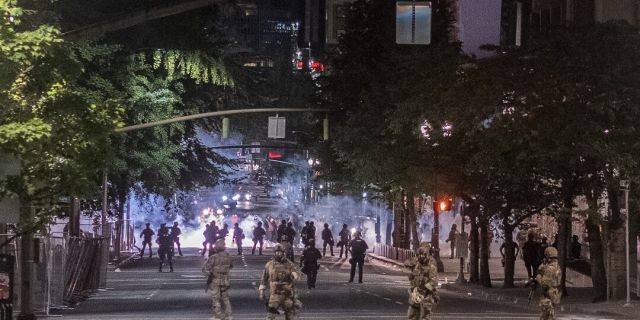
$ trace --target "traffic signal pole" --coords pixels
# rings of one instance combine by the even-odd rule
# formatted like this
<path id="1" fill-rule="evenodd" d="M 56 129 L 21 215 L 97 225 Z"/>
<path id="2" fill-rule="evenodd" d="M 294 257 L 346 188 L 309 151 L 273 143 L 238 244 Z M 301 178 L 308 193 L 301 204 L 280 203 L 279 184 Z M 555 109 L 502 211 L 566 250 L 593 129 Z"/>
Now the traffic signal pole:
<path id="1" fill-rule="evenodd" d="M 437 271 L 440 272 L 444 272 L 444 266 L 440 256 L 439 237 L 439 216 L 440 212 L 438 202 L 438 196 L 436 191 L 434 197 L 434 201 L 432 201 L 433 205 L 434 219 L 434 225 L 432 235 L 431 243 L 432 245 L 434 258 L 436 259 Z"/>

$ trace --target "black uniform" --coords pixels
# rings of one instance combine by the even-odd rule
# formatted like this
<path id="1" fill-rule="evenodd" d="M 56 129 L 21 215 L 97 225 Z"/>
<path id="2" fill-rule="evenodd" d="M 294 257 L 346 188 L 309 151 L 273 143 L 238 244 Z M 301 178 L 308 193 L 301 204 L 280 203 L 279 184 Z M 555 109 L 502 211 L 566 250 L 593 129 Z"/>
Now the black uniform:
<path id="1" fill-rule="evenodd" d="M 538 268 L 540 264 L 541 260 L 539 256 L 540 248 L 540 244 L 531 239 L 524 243 L 522 250 L 524 255 L 522 255 L 528 274 L 529 278 L 535 278 L 537 274 Z"/>
<path id="2" fill-rule="evenodd" d="M 175 245 L 177 246 L 178 252 L 180 256 L 184 256 L 183 255 L 181 251 L 181 245 L 179 236 L 181 235 L 181 230 L 175 223 L 174 225 L 171 229 L 171 233 L 170 234 L 172 237 Z"/>
<path id="3" fill-rule="evenodd" d="M 253 234 L 253 240 L 254 244 L 252 250 L 252 255 L 255 254 L 255 250 L 258 243 L 260 244 L 259 249 L 259 255 L 262 255 L 263 243 L 264 236 L 266 235 L 266 231 L 262 228 L 261 224 L 257 224 L 259 225 L 254 229 Z"/>
<path id="4" fill-rule="evenodd" d="M 278 226 L 277 233 L 277 242 L 280 243 L 282 239 L 282 235 L 284 235 L 287 227 L 286 222 L 284 219 L 281 224 Z"/>
<path id="5" fill-rule="evenodd" d="M 349 246 L 349 244 L 351 240 L 351 232 L 345 227 L 343 227 L 339 234 L 340 238 L 340 243 L 339 241 L 338 245 L 340 248 L 340 253 L 339 257 L 341 258 L 343 254 L 343 250 L 344 252 L 345 258 L 348 258 Z"/>
<path id="6" fill-rule="evenodd" d="M 226 242 L 226 237 L 227 237 L 229 233 L 228 226 L 225 224 L 223 228 L 218 231 L 218 235 L 216 239 L 216 240 L 221 239 L 225 240 Z"/>
<path id="7" fill-rule="evenodd" d="M 307 237 L 308 233 L 307 233 L 309 226 L 309 221 L 308 221 L 304 223 L 306 224 L 305 225 L 301 230 L 301 240 L 304 246 L 306 247 L 308 244 L 308 239 Z"/>
<path id="8" fill-rule="evenodd" d="M 289 241 L 292 245 L 293 246 L 295 242 L 294 239 L 295 235 L 297 234 L 295 230 L 294 230 L 291 222 L 289 222 L 286 227 L 283 234 L 287 236 Z"/>
<path id="9" fill-rule="evenodd" d="M 233 239 L 235 242 L 237 246 L 238 251 L 238 255 L 241 255 L 242 253 L 242 240 L 245 238 L 243 230 L 238 226 L 236 225 L 234 228 Z"/>
<path id="10" fill-rule="evenodd" d="M 359 282 L 362 283 L 363 270 L 363 266 L 366 253 L 368 246 L 366 242 L 359 237 L 354 238 L 349 244 L 351 251 L 352 256 L 351 263 L 350 281 L 348 282 L 353 282 L 355 274 L 356 265 L 358 265 Z"/>
<path id="11" fill-rule="evenodd" d="M 302 268 L 302 272 L 307 275 L 307 279 L 308 289 L 315 288 L 316 279 L 319 267 L 318 261 L 321 257 L 320 251 L 312 245 L 309 245 L 303 252 L 300 261 L 300 265 Z"/>
<path id="12" fill-rule="evenodd" d="M 160 258 L 159 272 L 162 272 L 162 269 L 165 259 L 167 259 L 170 267 L 170 272 L 173 272 L 173 267 L 172 258 L 174 254 L 173 243 L 174 241 L 167 228 L 161 228 L 158 233 L 158 237 L 156 241 L 159 245 L 158 254 Z"/>
<path id="13" fill-rule="evenodd" d="M 315 242 L 316 234 L 316 229 L 313 222 L 310 222 L 310 225 L 308 229 L 307 230 L 307 240 L 308 242 L 313 241 Z"/>
<path id="14" fill-rule="evenodd" d="M 322 232 L 323 248 L 323 256 L 327 255 L 326 254 L 326 249 L 328 244 L 330 248 L 330 252 L 331 256 L 334 256 L 333 249 L 334 242 L 332 232 L 326 225 Z"/>
<path id="15" fill-rule="evenodd" d="M 141 238 L 143 238 L 143 247 L 140 253 L 141 258 L 143 255 L 147 245 L 148 245 L 149 249 L 149 256 L 151 259 L 152 255 L 152 239 L 153 235 L 155 235 L 154 231 L 150 228 L 148 224 L 147 223 L 147 227 L 141 232 L 140 237 Z"/>

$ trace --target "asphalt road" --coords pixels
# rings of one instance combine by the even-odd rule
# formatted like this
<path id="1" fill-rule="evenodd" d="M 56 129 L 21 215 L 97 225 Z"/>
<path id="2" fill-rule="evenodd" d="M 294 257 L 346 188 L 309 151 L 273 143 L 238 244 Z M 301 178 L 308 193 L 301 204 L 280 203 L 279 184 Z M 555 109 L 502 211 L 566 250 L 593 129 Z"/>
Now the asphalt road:
<path id="1" fill-rule="evenodd" d="M 64 319 L 179 319 L 191 320 L 209 319 L 211 302 L 208 294 L 204 290 L 206 280 L 200 270 L 203 259 L 195 249 L 185 249 L 185 257 L 175 257 L 175 273 L 157 273 L 157 258 L 137 260 L 127 268 L 108 274 L 108 289 L 97 293 L 74 308 L 60 312 Z M 307 291 L 304 277 L 298 281 L 297 286 L 303 307 L 300 319 L 406 319 L 408 281 L 405 274 L 372 262 L 365 264 L 364 284 L 348 284 L 349 266 L 347 260 L 328 257 L 322 261 L 316 290 Z M 265 263 L 270 258 L 271 250 L 267 250 L 264 256 L 253 256 L 245 250 L 245 255 L 233 257 L 234 267 L 231 274 L 232 287 L 230 295 L 235 319 L 265 319 L 265 306 L 258 300 L 257 287 Z M 535 307 L 492 302 L 441 289 L 441 302 L 435 311 L 435 319 L 537 319 Z M 594 317 L 564 314 L 560 319 L 604 319 Z"/>

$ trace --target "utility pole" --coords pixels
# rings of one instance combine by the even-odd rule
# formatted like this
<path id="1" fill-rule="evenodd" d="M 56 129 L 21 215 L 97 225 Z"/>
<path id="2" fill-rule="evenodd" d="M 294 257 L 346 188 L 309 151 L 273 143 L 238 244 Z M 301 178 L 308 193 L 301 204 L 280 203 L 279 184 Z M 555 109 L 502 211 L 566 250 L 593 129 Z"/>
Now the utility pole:
<path id="1" fill-rule="evenodd" d="M 620 180 L 620 188 L 624 191 L 625 209 L 625 251 L 626 273 L 626 302 L 623 307 L 631 307 L 630 298 L 630 258 L 629 249 L 630 245 L 629 236 L 629 218 L 630 214 L 629 209 L 629 200 L 628 202 L 629 194 L 629 180 Z"/>
<path id="2" fill-rule="evenodd" d="M 439 237 L 439 216 L 440 212 L 439 208 L 437 204 L 437 191 L 434 196 L 435 196 L 433 203 L 434 203 L 433 209 L 434 215 L 434 223 L 431 242 L 433 250 L 434 258 L 436 259 L 437 271 L 440 272 L 444 272 L 444 266 L 440 256 Z"/>
<path id="3" fill-rule="evenodd" d="M 101 262 L 100 266 L 102 269 L 99 273 L 99 288 L 106 289 L 107 275 L 109 256 L 109 243 L 110 239 L 109 228 L 106 217 L 107 216 L 108 206 L 107 202 L 108 200 L 108 176 L 107 171 L 105 168 L 103 173 L 102 194 L 102 202 L 101 225 L 101 235 L 103 239 L 101 250 Z"/>
<path id="4" fill-rule="evenodd" d="M 37 319 L 33 312 L 32 293 L 33 295 L 32 285 L 34 262 L 34 247 L 33 226 L 35 214 L 35 209 L 28 201 L 28 206 L 22 207 L 22 211 L 20 224 L 23 230 L 21 237 L 21 270 L 20 309 L 20 313 L 17 318 L 19 320 L 33 320 Z"/>

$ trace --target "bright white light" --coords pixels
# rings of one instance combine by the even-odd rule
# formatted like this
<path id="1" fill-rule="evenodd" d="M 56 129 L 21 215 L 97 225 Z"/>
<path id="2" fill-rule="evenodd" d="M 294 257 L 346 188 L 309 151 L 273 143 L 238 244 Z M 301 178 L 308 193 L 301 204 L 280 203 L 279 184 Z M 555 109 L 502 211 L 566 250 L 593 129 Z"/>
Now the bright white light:
<path id="1" fill-rule="evenodd" d="M 210 208 L 206 208 L 202 210 L 202 215 L 205 216 L 209 214 L 211 209 Z"/>
<path id="2" fill-rule="evenodd" d="M 368 194 L 366 193 L 368 192 L 363 192 L 362 195 L 363 198 L 366 198 Z"/>
<path id="3" fill-rule="evenodd" d="M 430 123 L 426 120 L 425 120 L 420 127 L 420 129 L 421 133 L 424 138 L 429 139 L 431 135 L 433 128 Z"/>
<path id="4" fill-rule="evenodd" d="M 241 195 L 240 197 L 240 194 L 236 194 L 231 198 L 236 201 L 240 199 Z"/>
<path id="5" fill-rule="evenodd" d="M 222 196 L 222 201 L 227 201 L 228 199 L 229 198 L 225 195 Z"/>
<path id="6" fill-rule="evenodd" d="M 308 159 L 308 163 L 311 167 L 314 163 L 314 160 L 312 159 Z"/>
<path id="7" fill-rule="evenodd" d="M 245 199 L 248 201 L 250 201 L 252 197 L 251 194 L 245 194 Z"/>
<path id="8" fill-rule="evenodd" d="M 316 165 L 320 165 L 320 161 L 316 159 L 315 162 Z"/>
<path id="9" fill-rule="evenodd" d="M 323 185 L 319 185 L 319 188 L 322 189 L 323 189 L 324 186 Z"/>
<path id="10" fill-rule="evenodd" d="M 450 137 L 452 133 L 453 126 L 450 122 L 446 121 L 445 122 L 442 127 L 443 131 L 443 136 L 446 137 Z"/>
<path id="11" fill-rule="evenodd" d="M 10 22 L 14 22 L 14 20 L 15 20 L 13 16 L 9 16 L 9 20 Z"/>
<path id="12" fill-rule="evenodd" d="M 223 214 L 223 210 L 221 209 L 217 209 L 216 213 L 219 215 Z"/>
<path id="13" fill-rule="evenodd" d="M 351 233 L 352 235 L 355 234 L 356 230 L 355 226 L 354 228 L 351 229 Z"/>

